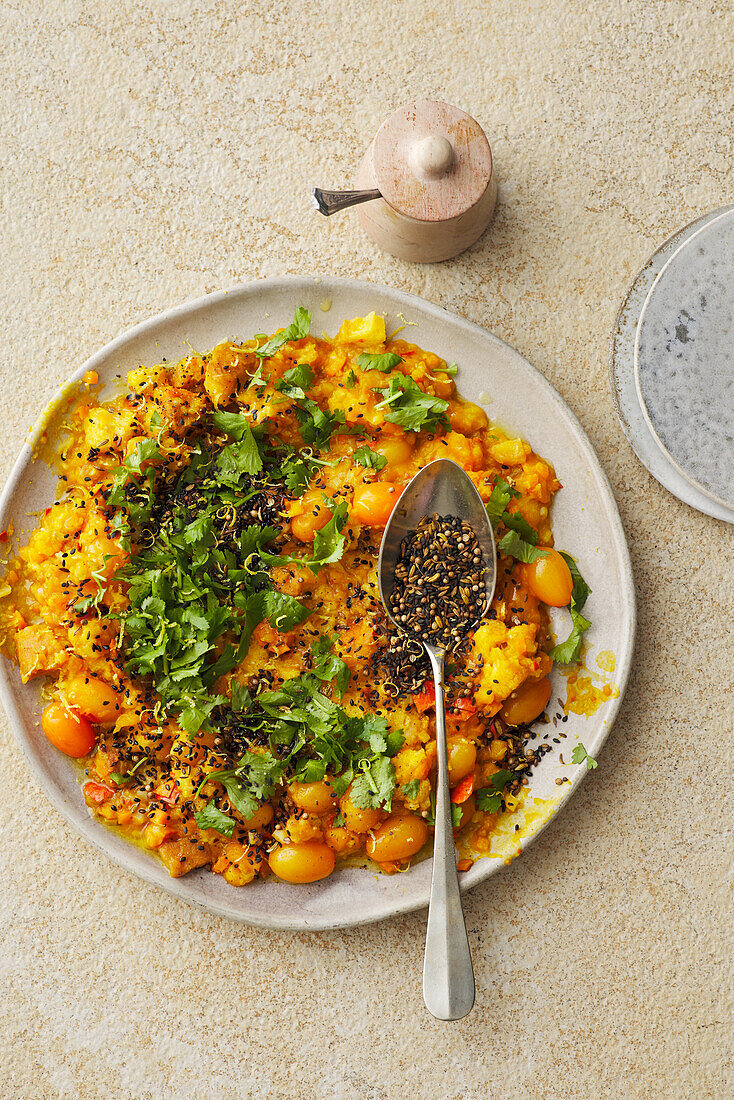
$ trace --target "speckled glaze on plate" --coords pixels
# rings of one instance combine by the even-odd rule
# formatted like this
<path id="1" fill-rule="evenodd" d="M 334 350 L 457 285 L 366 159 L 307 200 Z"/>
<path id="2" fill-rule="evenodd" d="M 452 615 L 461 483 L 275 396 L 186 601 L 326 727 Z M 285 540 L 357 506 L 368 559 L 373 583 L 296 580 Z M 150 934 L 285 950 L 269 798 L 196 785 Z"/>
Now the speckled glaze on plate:
<path id="1" fill-rule="evenodd" d="M 612 395 L 619 420 L 630 445 L 640 461 L 655 479 L 681 501 L 703 513 L 734 524 L 734 510 L 713 501 L 678 470 L 658 443 L 643 412 L 637 391 L 634 366 L 637 326 L 641 311 L 650 289 L 659 273 L 680 245 L 702 227 L 725 212 L 734 210 L 734 206 L 727 206 L 706 214 L 676 232 L 656 250 L 637 273 L 618 312 L 610 341 L 609 372 Z"/>
<path id="2" fill-rule="evenodd" d="M 61 412 L 86 370 L 97 370 L 108 397 L 117 391 L 116 377 L 139 365 L 180 358 L 193 347 L 203 352 L 225 338 L 244 337 L 289 323 L 298 304 L 311 309 L 313 331 L 336 331 L 342 319 L 375 310 L 386 315 L 388 331 L 403 324 L 400 314 L 418 326 L 409 330 L 410 338 L 459 365 L 458 385 L 465 396 L 485 404 L 491 394 L 490 416 L 532 442 L 537 451 L 553 462 L 564 488 L 556 497 L 553 522 L 557 544 L 576 556 L 593 591 L 586 608 L 594 624 L 588 634 L 589 668 L 600 651 L 611 651 L 617 660 L 613 679 L 620 692 L 589 718 L 571 714 L 563 728 L 568 737 L 550 751 L 535 769 L 526 801 L 544 800 L 533 831 L 521 837 L 515 851 L 523 850 L 571 795 L 587 773 L 585 765 L 566 765 L 576 741 L 581 739 L 591 755 L 597 756 L 608 734 L 624 692 L 632 658 L 635 621 L 634 589 L 628 551 L 614 498 L 605 475 L 580 424 L 550 384 L 524 358 L 493 335 L 435 305 L 396 290 L 350 279 L 286 277 L 259 281 L 179 306 L 144 322 L 107 345 L 78 369 L 58 403 Z M 77 831 L 123 867 L 179 898 L 221 916 L 259 926 L 283 929 L 330 929 L 366 923 L 427 905 L 432 861 L 424 860 L 408 873 L 388 876 L 360 867 L 343 868 L 321 883 L 298 887 L 273 879 L 237 889 L 204 869 L 174 880 L 154 857 L 93 819 L 83 801 L 77 768 L 53 749 L 40 730 L 40 682 L 22 684 L 16 667 L 3 659 L 0 663 L 0 694 L 16 737 L 34 773 L 53 805 Z M 14 524 L 16 540 L 24 539 L 35 524 L 31 514 L 52 501 L 57 479 L 47 464 L 33 459 L 32 443 L 46 427 L 53 435 L 54 417 L 45 416 L 18 458 L 0 501 L 0 526 Z M 503 868 L 507 857 L 500 855 L 480 859 L 462 877 L 462 888 L 469 889 Z M 553 614 L 558 634 L 565 635 L 569 625 L 566 611 Z M 566 696 L 564 679 L 554 671 L 553 698 Z M 331 312 L 321 312 L 320 303 L 331 300 Z"/>
<path id="3" fill-rule="evenodd" d="M 679 471 L 711 499 L 727 507 L 734 507 L 734 281 L 734 211 L 713 218 L 679 246 L 657 277 L 648 294 L 638 322 L 635 352 L 635 379 L 642 410 L 658 442 Z"/>

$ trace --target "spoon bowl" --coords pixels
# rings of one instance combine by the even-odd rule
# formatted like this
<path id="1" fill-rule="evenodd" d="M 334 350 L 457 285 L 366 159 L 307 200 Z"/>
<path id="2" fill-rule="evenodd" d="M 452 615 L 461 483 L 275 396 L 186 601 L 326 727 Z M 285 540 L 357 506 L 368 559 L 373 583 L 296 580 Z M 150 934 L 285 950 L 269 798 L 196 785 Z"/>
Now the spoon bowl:
<path id="1" fill-rule="evenodd" d="M 485 567 L 485 588 L 486 600 L 482 615 L 486 614 L 494 594 L 496 583 L 496 549 L 493 531 L 486 508 L 474 484 L 461 466 L 449 459 L 438 459 L 423 467 L 411 480 L 403 491 L 386 525 L 381 544 L 378 561 L 379 592 L 391 621 L 399 627 L 390 610 L 390 599 L 395 587 L 395 571 L 403 539 L 413 531 L 423 517 L 434 514 L 458 516 L 469 523 L 483 552 Z"/>
<path id="2" fill-rule="evenodd" d="M 432 667 L 435 689 L 438 778 L 436 796 L 433 866 L 423 974 L 424 1000 L 429 1011 L 438 1019 L 455 1020 L 464 1017 L 473 1007 L 475 996 L 474 975 L 461 901 L 453 837 L 452 809 L 449 786 L 444 687 L 444 648 L 417 637 L 424 647 Z M 496 551 L 493 532 L 485 506 L 473 482 L 459 465 L 448 459 L 439 459 L 424 467 L 407 485 L 393 511 L 384 532 L 378 562 L 379 591 L 391 622 L 410 636 L 415 636 L 394 618 L 390 609 L 390 599 L 396 588 L 395 572 L 404 538 L 414 531 L 422 519 L 433 514 L 456 516 L 470 524 L 483 555 L 484 605 L 477 622 L 486 614 L 493 596 L 496 582 Z"/>

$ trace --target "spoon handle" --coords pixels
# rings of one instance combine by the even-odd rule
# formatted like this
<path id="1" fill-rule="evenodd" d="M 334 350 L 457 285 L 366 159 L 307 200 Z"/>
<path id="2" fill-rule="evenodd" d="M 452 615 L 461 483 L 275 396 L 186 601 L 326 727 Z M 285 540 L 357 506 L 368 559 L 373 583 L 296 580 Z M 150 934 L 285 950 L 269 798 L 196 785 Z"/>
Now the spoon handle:
<path id="1" fill-rule="evenodd" d="M 434 676 L 436 703 L 436 730 L 438 765 L 438 783 L 436 800 L 433 866 L 423 973 L 423 989 L 425 1004 L 434 1017 L 444 1020 L 455 1020 L 466 1016 L 473 1007 L 475 996 L 474 974 L 460 895 L 453 836 L 449 786 L 443 676 L 444 654 L 426 645 Z"/>
<path id="2" fill-rule="evenodd" d="M 343 191 L 337 191 L 313 188 L 311 193 L 313 205 L 323 215 L 328 216 L 356 205 L 382 197 L 379 190 Z"/>

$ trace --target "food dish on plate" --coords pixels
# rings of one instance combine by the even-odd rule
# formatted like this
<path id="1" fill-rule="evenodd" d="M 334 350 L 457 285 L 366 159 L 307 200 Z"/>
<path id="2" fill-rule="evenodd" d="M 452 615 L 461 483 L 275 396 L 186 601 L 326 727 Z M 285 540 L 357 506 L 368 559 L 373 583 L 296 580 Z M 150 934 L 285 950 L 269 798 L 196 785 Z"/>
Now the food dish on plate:
<path id="1" fill-rule="evenodd" d="M 576 661 L 588 622 L 581 613 L 589 591 L 572 558 L 552 550 L 550 504 L 559 484 L 551 466 L 522 441 L 489 424 L 485 411 L 456 394 L 453 365 L 398 337 L 386 338 L 384 320 L 375 315 L 344 322 L 334 340 L 311 336 L 309 314 L 300 308 L 287 330 L 129 372 L 126 393 L 101 405 L 90 394 L 71 411 L 59 460 L 60 494 L 8 569 L 3 611 L 6 652 L 17 658 L 23 679 L 49 675 L 42 725 L 51 743 L 84 763 L 84 796 L 93 813 L 159 855 L 173 877 L 208 864 L 234 886 L 272 873 L 289 882 L 311 882 L 329 875 L 338 861 L 370 857 L 388 871 L 403 870 L 429 843 L 435 763 L 430 678 L 424 658 L 391 629 L 377 595 L 375 568 L 381 532 L 403 486 L 417 470 L 436 457 L 453 457 L 473 478 L 498 530 L 498 586 L 489 616 L 456 654 L 448 685 L 450 766 L 457 829 L 478 855 L 486 852 L 498 820 L 538 758 L 527 729 L 549 702 L 551 664 Z M 552 648 L 547 606 L 570 606 L 573 630 L 567 640 Z"/>

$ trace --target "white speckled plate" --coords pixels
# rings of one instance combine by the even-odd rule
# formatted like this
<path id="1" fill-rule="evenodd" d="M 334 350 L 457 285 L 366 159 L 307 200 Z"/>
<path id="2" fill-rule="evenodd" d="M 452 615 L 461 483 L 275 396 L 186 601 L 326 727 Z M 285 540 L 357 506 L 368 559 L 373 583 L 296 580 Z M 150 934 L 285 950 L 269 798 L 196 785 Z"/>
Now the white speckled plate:
<path id="1" fill-rule="evenodd" d="M 86 370 L 97 370 L 108 396 L 116 391 L 116 377 L 137 366 L 181 357 L 191 346 L 204 351 L 222 339 L 247 336 L 289 323 L 298 304 L 311 309 L 313 332 L 325 328 L 334 334 L 342 319 L 374 310 L 385 314 L 389 330 L 402 324 L 399 313 L 418 326 L 409 330 L 412 339 L 460 366 L 458 383 L 464 395 L 485 404 L 490 394 L 489 416 L 532 442 L 537 451 L 553 462 L 564 487 L 553 506 L 556 543 L 574 555 L 593 590 L 585 612 L 594 622 L 588 634 L 588 665 L 605 680 L 594 659 L 603 652 L 615 654 L 616 668 L 611 678 L 620 691 L 589 718 L 573 714 L 559 729 L 567 735 L 536 767 L 525 802 L 530 818 L 517 817 L 518 833 L 512 824 L 498 854 L 479 860 L 461 879 L 465 889 L 478 884 L 503 867 L 508 858 L 525 847 L 569 797 L 587 773 L 584 765 L 568 765 L 574 745 L 580 739 L 591 755 L 597 756 L 609 731 L 626 684 L 632 658 L 635 618 L 634 590 L 628 552 L 617 509 L 607 479 L 580 424 L 548 382 L 515 351 L 484 330 L 412 295 L 355 280 L 287 277 L 252 283 L 171 309 L 120 336 L 80 367 L 69 384 L 72 392 Z M 273 879 L 240 889 L 231 888 L 221 877 L 203 870 L 174 881 L 156 859 L 93 819 L 83 801 L 77 769 L 49 745 L 39 728 L 40 688 L 38 681 L 22 685 L 16 667 L 0 662 L 0 694 L 19 744 L 50 801 L 79 832 L 120 865 L 179 898 L 222 916 L 264 927 L 294 929 L 328 929 L 370 922 L 427 905 L 431 867 L 428 859 L 407 873 L 389 877 L 357 866 L 339 871 L 321 883 L 297 887 Z M 25 445 L 0 500 L 0 528 L 14 524 L 16 540 L 23 539 L 35 524 L 30 514 L 51 502 L 57 482 L 53 472 Z M 554 698 L 565 695 L 565 680 L 554 672 Z M 565 610 L 557 618 L 559 635 L 568 632 Z M 324 301 L 332 302 L 328 314 L 319 309 Z"/>
<path id="2" fill-rule="evenodd" d="M 656 278 L 643 307 L 637 329 L 635 364 L 636 385 L 643 412 L 657 441 L 681 474 L 711 499 L 727 507 L 734 507 L 734 260 L 734 211 L 715 217 L 680 245 Z"/>
<path id="3" fill-rule="evenodd" d="M 637 273 L 618 312 L 610 343 L 609 373 L 613 399 L 621 425 L 630 444 L 639 460 L 658 482 L 681 501 L 706 514 L 734 524 L 734 510 L 712 500 L 678 470 L 659 444 L 644 413 L 637 391 L 634 363 L 638 319 L 649 291 L 658 275 L 677 248 L 700 228 L 734 207 L 725 207 L 704 215 L 677 231 L 656 250 Z"/>

